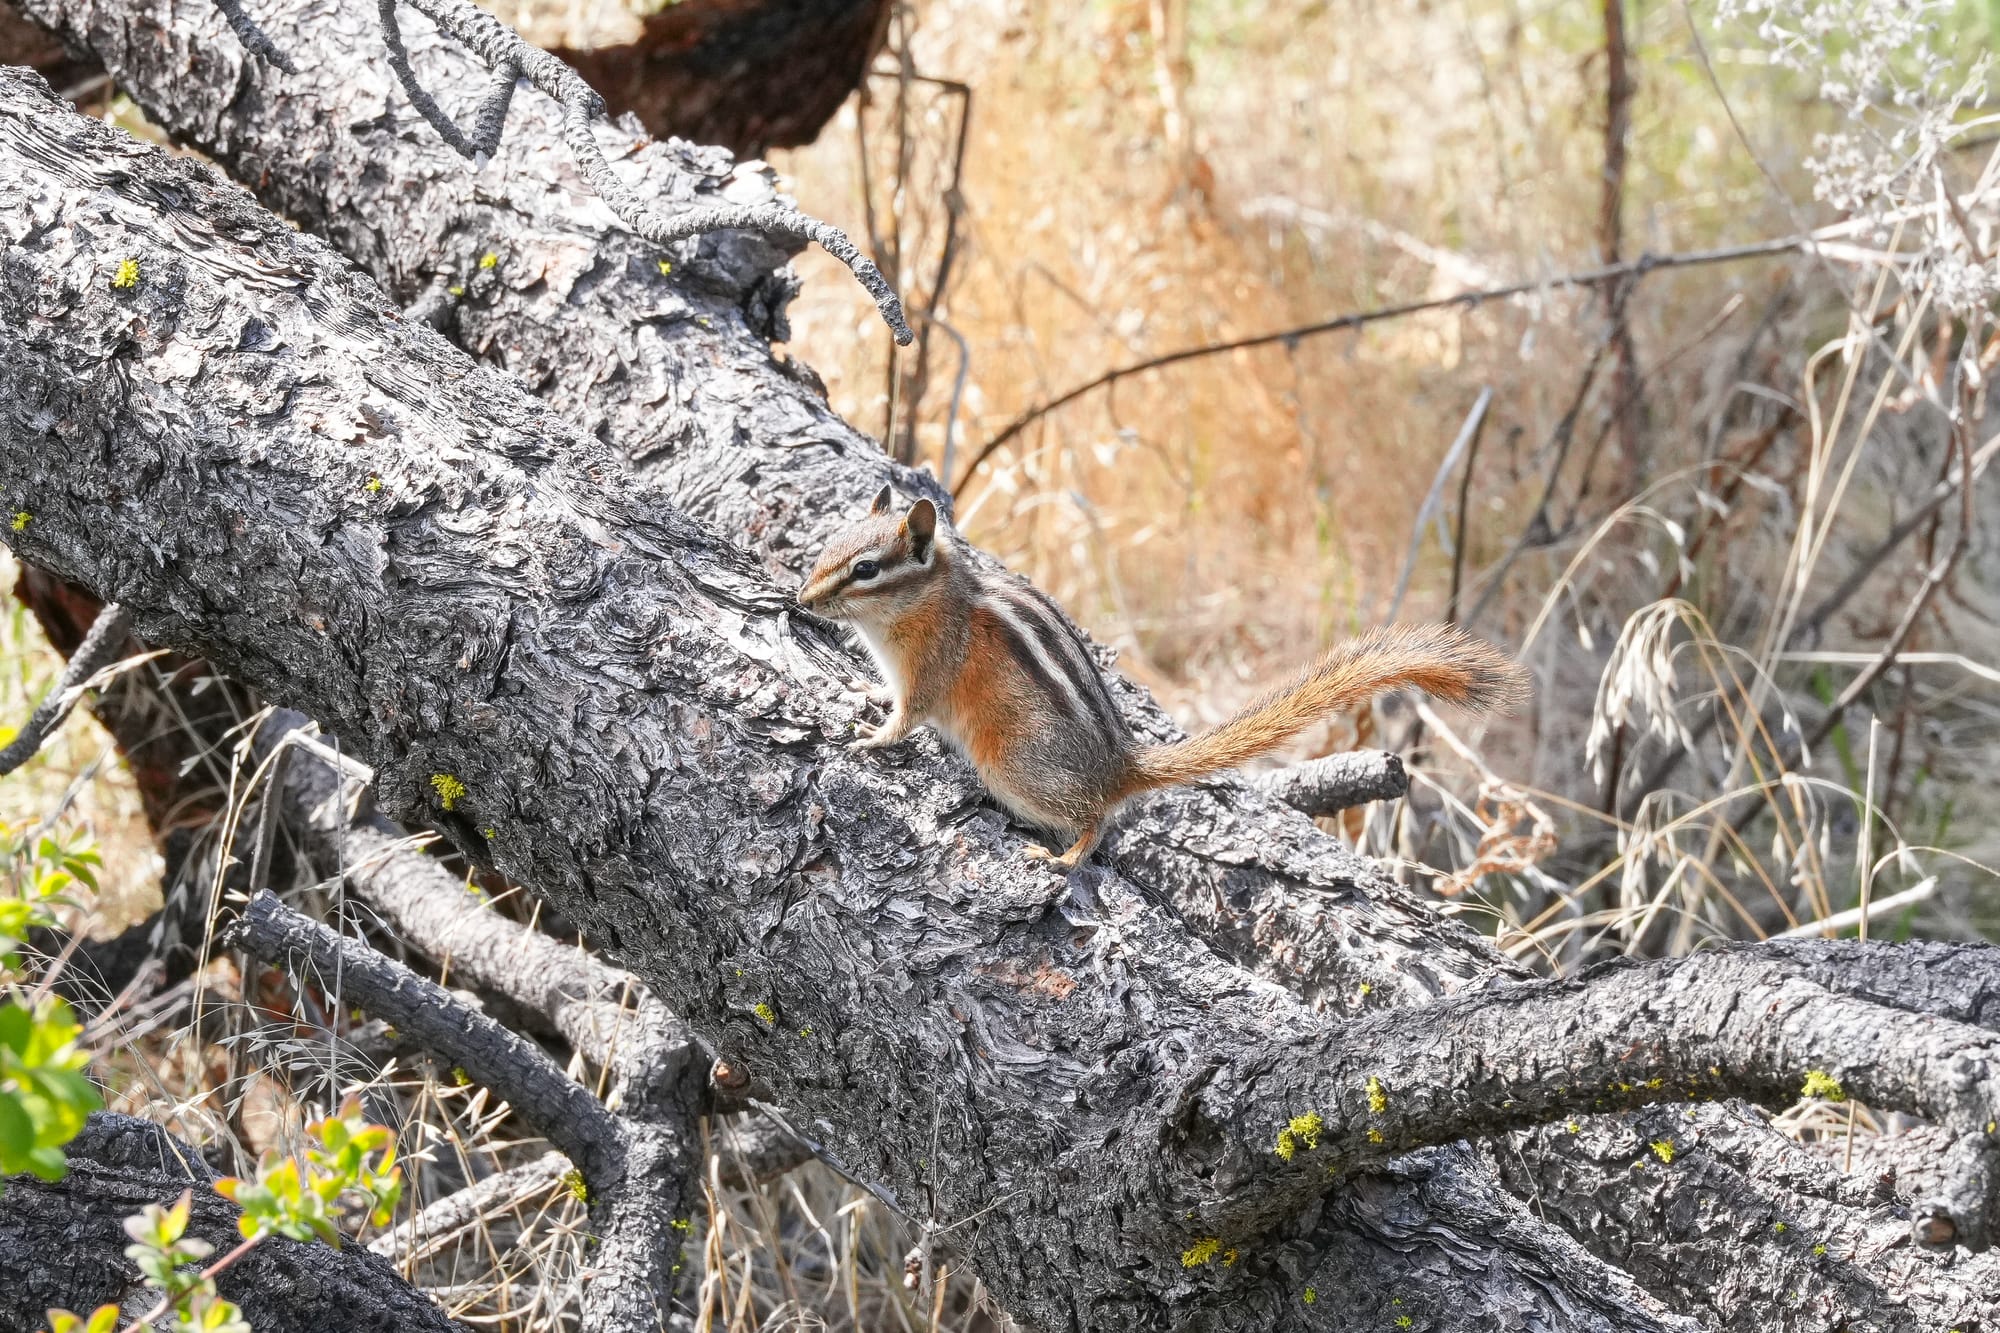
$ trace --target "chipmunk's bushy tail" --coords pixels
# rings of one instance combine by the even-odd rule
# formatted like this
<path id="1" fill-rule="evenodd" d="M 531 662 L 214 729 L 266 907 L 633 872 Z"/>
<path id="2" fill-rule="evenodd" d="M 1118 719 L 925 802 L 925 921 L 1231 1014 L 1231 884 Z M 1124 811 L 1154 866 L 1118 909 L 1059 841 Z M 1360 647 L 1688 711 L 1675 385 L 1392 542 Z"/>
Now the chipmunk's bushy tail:
<path id="1" fill-rule="evenodd" d="M 1512 660 L 1490 646 L 1448 625 L 1378 629 L 1333 649 L 1288 684 L 1265 695 L 1213 731 L 1184 742 L 1147 747 L 1135 755 L 1129 792 L 1188 783 L 1238 766 L 1277 747 L 1321 717 L 1358 706 L 1384 691 L 1412 685 L 1448 702 L 1477 711 L 1504 710 L 1526 698 L 1526 676 Z"/>

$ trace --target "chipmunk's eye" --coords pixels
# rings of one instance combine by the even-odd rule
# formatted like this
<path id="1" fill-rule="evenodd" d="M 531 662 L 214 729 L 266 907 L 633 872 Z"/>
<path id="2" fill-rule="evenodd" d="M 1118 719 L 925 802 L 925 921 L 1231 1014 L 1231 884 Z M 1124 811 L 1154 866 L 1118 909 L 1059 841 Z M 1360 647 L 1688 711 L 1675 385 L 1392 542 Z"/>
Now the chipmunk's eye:
<path id="1" fill-rule="evenodd" d="M 870 559 L 857 562 L 853 568 L 853 575 L 858 580 L 864 581 L 872 579 L 880 574 L 880 566 L 877 561 Z"/>

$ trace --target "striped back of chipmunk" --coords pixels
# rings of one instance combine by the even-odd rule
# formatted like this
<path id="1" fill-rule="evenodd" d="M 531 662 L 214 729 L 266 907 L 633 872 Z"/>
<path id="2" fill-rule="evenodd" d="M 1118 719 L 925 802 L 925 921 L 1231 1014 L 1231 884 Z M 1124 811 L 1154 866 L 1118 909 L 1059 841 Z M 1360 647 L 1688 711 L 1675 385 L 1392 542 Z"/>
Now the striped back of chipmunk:
<path id="1" fill-rule="evenodd" d="M 1029 584 L 1001 574 L 981 577 L 973 614 L 989 619 L 1013 664 L 1021 671 L 1055 721 L 1074 730 L 1077 740 L 1109 741 L 1120 754 L 1129 742 L 1129 731 L 1110 694 L 1094 656 L 1051 601 Z"/>

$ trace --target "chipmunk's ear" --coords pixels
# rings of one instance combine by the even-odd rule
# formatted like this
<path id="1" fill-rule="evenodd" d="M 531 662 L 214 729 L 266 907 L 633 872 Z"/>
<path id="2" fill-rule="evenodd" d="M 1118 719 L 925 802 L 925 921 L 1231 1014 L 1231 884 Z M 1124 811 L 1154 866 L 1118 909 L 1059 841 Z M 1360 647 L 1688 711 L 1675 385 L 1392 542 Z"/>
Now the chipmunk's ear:
<path id="1" fill-rule="evenodd" d="M 874 500 L 870 510 L 871 515 L 880 515 L 884 513 L 890 508 L 893 498 L 893 491 L 891 486 L 885 485 Z"/>
<path id="2" fill-rule="evenodd" d="M 909 510 L 904 522 L 905 529 L 909 534 L 913 556 L 920 563 L 927 562 L 934 542 L 938 516 L 935 504 L 928 498 L 916 501 Z"/>

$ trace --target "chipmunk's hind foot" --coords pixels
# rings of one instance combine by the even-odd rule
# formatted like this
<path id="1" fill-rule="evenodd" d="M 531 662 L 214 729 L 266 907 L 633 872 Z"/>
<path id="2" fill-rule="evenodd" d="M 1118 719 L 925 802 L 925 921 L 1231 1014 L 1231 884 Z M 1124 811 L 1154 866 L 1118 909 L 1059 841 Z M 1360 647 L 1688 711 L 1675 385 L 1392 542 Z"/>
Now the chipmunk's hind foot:
<path id="1" fill-rule="evenodd" d="M 1066 871 L 1075 868 L 1088 858 L 1094 850 L 1101 836 L 1099 825 L 1093 825 L 1086 829 L 1065 852 L 1058 854 L 1038 844 L 1030 844 L 1026 849 L 1025 854 L 1029 860 L 1044 862 Z"/>

